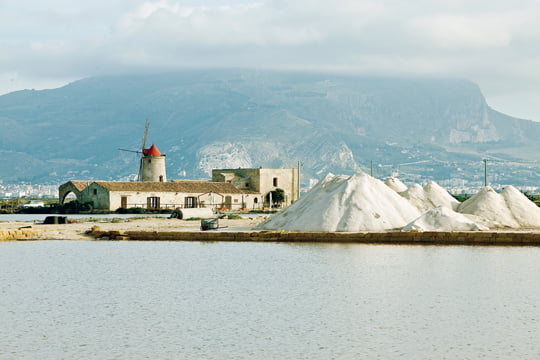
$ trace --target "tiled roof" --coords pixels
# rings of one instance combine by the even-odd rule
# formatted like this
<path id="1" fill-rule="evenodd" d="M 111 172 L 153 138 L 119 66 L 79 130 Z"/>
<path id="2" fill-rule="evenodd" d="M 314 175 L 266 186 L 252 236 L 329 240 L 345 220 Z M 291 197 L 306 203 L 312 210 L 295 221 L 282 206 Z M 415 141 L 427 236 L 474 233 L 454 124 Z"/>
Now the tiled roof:
<path id="1" fill-rule="evenodd" d="M 152 191 L 159 192 L 175 192 L 201 194 L 211 192 L 223 194 L 259 194 L 258 192 L 246 190 L 239 190 L 229 183 L 205 181 L 187 180 L 178 180 L 170 182 L 110 182 L 96 181 L 95 183 L 110 191 L 133 191 L 148 192 Z"/>
<path id="2" fill-rule="evenodd" d="M 86 181 L 72 180 L 62 185 L 63 187 L 69 185 L 69 184 L 73 185 L 76 189 L 80 191 L 84 190 L 87 186 L 91 184 L 94 181 Z"/>
<path id="3" fill-rule="evenodd" d="M 162 156 L 161 152 L 160 152 L 154 144 L 153 143 L 151 147 L 147 149 L 143 149 L 143 154 L 146 156 Z"/>

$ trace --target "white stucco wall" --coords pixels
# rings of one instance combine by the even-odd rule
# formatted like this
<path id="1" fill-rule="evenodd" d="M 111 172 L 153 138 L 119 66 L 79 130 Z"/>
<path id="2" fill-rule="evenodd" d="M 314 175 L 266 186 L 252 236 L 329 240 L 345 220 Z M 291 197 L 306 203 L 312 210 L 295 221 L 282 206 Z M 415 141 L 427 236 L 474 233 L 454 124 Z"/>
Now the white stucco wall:
<path id="1" fill-rule="evenodd" d="M 260 195 L 252 194 L 222 194 L 223 196 L 214 193 L 204 195 L 178 192 L 148 192 L 126 191 L 110 191 L 96 184 L 91 184 L 84 192 L 84 200 L 92 202 L 95 209 L 109 210 L 114 211 L 122 207 L 122 196 L 127 198 L 126 208 L 139 207 L 146 208 L 147 206 L 149 197 L 155 197 L 159 198 L 159 208 L 168 209 L 182 208 L 186 207 L 186 197 L 196 197 L 197 207 L 210 207 L 214 209 L 227 207 L 227 196 L 230 196 L 230 202 L 232 209 L 238 210 L 244 207 L 248 209 L 257 209 L 262 207 L 262 200 Z"/>

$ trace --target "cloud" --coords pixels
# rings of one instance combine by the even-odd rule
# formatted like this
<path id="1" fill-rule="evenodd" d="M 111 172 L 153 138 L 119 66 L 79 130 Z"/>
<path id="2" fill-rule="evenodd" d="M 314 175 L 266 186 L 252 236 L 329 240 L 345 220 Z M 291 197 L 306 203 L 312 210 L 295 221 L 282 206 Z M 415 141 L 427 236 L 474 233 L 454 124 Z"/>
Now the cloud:
<path id="1" fill-rule="evenodd" d="M 111 3 L 104 0 L 82 3 L 65 0 L 51 0 L 45 4 L 36 0 L 21 0 L 3 5 L 0 21 L 7 30 L 0 35 L 0 45 L 4 51 L 0 55 L 0 69 L 4 69 L 2 77 L 22 79 L 72 79 L 101 74 L 137 70 L 167 70 L 189 66 L 220 67 L 253 67 L 344 71 L 374 74 L 437 75 L 466 77 L 479 83 L 486 92 L 496 93 L 497 99 L 504 98 L 504 86 L 540 90 L 540 80 L 536 74 L 540 57 L 540 27 L 536 24 L 540 13 L 540 4 L 534 0 L 511 2 L 504 0 L 442 0 L 438 1 L 418 0 L 405 1 L 385 0 L 341 0 L 337 2 L 318 0 L 220 0 L 195 1 L 163 0 L 154 1 L 120 0 Z M 536 114 L 540 120 L 540 104 Z M 13 90 L 5 86 L 0 91 Z"/>
<path id="2" fill-rule="evenodd" d="M 512 38 L 512 36 L 507 19 L 501 16 L 466 16 L 442 15 L 444 16 L 423 17 L 416 19 L 412 22 L 412 27 L 415 28 L 415 32 L 426 34 L 431 46 L 444 48 L 471 49 L 481 49 L 497 47 L 504 47 L 508 46 Z"/>

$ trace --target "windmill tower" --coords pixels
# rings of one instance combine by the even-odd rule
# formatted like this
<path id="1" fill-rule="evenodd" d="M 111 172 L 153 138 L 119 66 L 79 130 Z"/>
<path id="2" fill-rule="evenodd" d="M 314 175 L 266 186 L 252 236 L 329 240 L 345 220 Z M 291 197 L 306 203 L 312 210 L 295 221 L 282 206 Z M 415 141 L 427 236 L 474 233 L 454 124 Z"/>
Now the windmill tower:
<path id="1" fill-rule="evenodd" d="M 146 143 L 149 124 L 147 119 L 143 137 L 141 149 L 140 151 L 121 149 L 120 150 L 140 153 L 141 157 L 139 163 L 138 181 L 166 182 L 166 174 L 165 155 L 160 152 L 153 143 L 150 148 L 146 148 Z"/>

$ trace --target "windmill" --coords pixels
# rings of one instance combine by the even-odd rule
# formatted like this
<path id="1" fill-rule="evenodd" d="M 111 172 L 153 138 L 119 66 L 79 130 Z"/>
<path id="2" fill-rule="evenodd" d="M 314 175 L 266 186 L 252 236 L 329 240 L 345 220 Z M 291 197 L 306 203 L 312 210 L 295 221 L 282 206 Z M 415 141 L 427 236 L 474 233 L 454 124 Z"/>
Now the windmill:
<path id="1" fill-rule="evenodd" d="M 138 172 L 137 181 L 142 181 L 143 163 L 143 158 L 145 154 L 145 149 L 147 137 L 149 126 L 149 122 L 150 121 L 146 120 L 145 128 L 142 141 L 141 150 L 131 150 L 119 148 L 119 150 L 124 151 L 137 153 L 141 155 L 139 159 L 139 168 Z"/>

